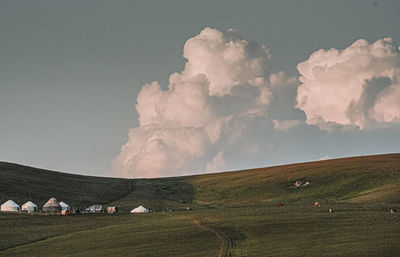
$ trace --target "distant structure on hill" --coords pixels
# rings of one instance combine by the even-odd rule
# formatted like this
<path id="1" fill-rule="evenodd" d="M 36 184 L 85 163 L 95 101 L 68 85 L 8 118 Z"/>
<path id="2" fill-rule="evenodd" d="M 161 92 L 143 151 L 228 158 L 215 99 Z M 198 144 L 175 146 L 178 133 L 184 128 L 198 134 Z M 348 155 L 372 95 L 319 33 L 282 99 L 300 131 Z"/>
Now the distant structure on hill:
<path id="1" fill-rule="evenodd" d="M 118 213 L 119 209 L 118 211 L 118 207 L 114 206 L 110 207 L 107 207 L 107 213 L 110 214 Z"/>
<path id="2" fill-rule="evenodd" d="M 59 203 L 63 211 L 64 210 L 68 210 L 69 211 L 70 210 L 70 206 L 64 202 L 62 201 Z"/>
<path id="3" fill-rule="evenodd" d="M 37 205 L 30 201 L 27 201 L 26 203 L 22 205 L 22 211 L 26 211 L 30 213 L 32 212 L 36 212 L 37 210 Z"/>
<path id="4" fill-rule="evenodd" d="M 311 184 L 309 179 L 303 178 L 304 179 L 300 179 L 294 182 L 293 184 L 296 188 L 301 187 L 305 187 L 310 185 Z"/>
<path id="5" fill-rule="evenodd" d="M 1 205 L 1 211 L 8 212 L 16 212 L 20 211 L 20 206 L 17 204 L 12 200 L 8 200 L 8 201 Z"/>
<path id="6" fill-rule="evenodd" d="M 149 211 L 149 210 L 142 206 L 138 206 L 140 207 L 134 208 L 132 211 L 131 209 L 131 213 L 148 213 Z"/>
<path id="7" fill-rule="evenodd" d="M 89 206 L 86 210 L 86 212 L 97 213 L 97 212 L 101 212 L 103 209 L 102 210 L 102 205 L 91 205 L 93 206 Z"/>
<path id="8" fill-rule="evenodd" d="M 59 203 L 61 207 L 61 214 L 64 215 L 69 215 L 70 213 L 70 206 L 64 202 L 62 201 Z"/>
<path id="9" fill-rule="evenodd" d="M 62 208 L 61 206 L 56 199 L 57 198 L 50 198 L 47 203 L 43 206 L 42 210 L 45 212 L 53 214 L 57 214 L 61 212 Z"/>

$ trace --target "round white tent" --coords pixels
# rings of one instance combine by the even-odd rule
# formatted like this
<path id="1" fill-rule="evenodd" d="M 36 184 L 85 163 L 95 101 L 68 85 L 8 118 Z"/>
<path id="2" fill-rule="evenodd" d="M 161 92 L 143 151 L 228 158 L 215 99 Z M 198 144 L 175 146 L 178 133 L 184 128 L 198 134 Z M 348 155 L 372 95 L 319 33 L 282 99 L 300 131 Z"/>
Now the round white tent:
<path id="1" fill-rule="evenodd" d="M 61 207 L 56 198 L 51 198 L 43 207 L 42 209 L 44 212 L 57 213 L 61 212 Z"/>
<path id="2" fill-rule="evenodd" d="M 64 202 L 62 200 L 60 203 L 59 201 L 60 207 L 61 205 L 62 210 L 68 210 L 69 211 L 70 210 L 70 206 Z"/>
<path id="3" fill-rule="evenodd" d="M 35 212 L 37 211 L 37 205 L 30 201 L 26 202 L 26 203 L 22 205 L 22 211 Z"/>
<path id="4" fill-rule="evenodd" d="M 142 206 L 138 206 L 140 207 L 134 208 L 132 211 L 131 209 L 131 213 L 148 213 L 149 211 L 149 210 Z"/>
<path id="5" fill-rule="evenodd" d="M 1 205 L 1 211 L 10 212 L 16 212 L 20 211 L 20 206 L 13 201 L 12 200 L 8 200 L 8 201 Z"/>

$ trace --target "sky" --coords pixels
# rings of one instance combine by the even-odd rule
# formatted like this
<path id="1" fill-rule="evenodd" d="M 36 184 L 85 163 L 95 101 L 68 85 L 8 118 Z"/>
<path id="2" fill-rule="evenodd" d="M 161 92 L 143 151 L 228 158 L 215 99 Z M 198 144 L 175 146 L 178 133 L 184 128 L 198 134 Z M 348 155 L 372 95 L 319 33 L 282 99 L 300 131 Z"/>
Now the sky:
<path id="1" fill-rule="evenodd" d="M 348 156 L 400 152 L 400 29 L 400 1 L 390 1 L 173 1 L 6 1 L 0 1 L 0 160 L 49 169 L 87 175 L 130 177 L 151 177 L 185 175 L 241 169 Z"/>

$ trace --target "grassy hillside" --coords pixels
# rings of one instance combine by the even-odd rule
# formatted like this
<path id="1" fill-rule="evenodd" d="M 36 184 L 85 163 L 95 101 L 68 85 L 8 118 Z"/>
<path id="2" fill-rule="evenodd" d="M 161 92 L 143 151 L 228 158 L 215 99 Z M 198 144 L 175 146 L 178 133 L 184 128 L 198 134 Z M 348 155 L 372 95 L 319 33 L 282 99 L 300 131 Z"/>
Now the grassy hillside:
<path id="1" fill-rule="evenodd" d="M 27 200 L 42 204 L 51 196 L 82 207 L 96 203 L 123 206 L 123 215 L 92 214 L 69 216 L 52 216 L 5 213 L 0 212 L 0 256 L 231 256 L 397 256 L 400 249 L 400 216 L 389 212 L 390 208 L 400 209 L 400 154 L 388 154 L 305 163 L 242 171 L 173 178 L 147 179 L 124 179 L 81 176 L 37 169 L 9 163 L 0 163 L 0 202 L 12 199 L 21 204 Z M 172 207 L 174 211 L 125 215 L 127 211 L 140 204 L 157 209 Z M 311 185 L 297 188 L 292 184 L 299 179 L 307 180 Z M 194 211 L 176 211 L 187 206 L 193 207 Z M 321 201 L 321 207 L 313 207 L 312 201 Z M 283 202 L 285 206 L 276 207 L 278 201 Z M 327 211 L 333 207 L 333 214 Z"/>
<path id="2" fill-rule="evenodd" d="M 71 205 L 86 205 L 90 203 L 106 203 L 118 199 L 130 193 L 132 183 L 128 180 L 85 176 L 68 174 L 40 169 L 14 164 L 1 162 L 0 165 L 0 199 L 2 203 L 11 198 L 20 205 L 24 203 L 28 200 L 35 202 L 40 208 L 49 198 L 56 197 L 59 201 L 63 200 Z"/>
<path id="3" fill-rule="evenodd" d="M 367 202 L 380 201 L 394 203 L 400 203 L 400 154 L 382 155 L 337 159 L 265 168 L 234 172 L 220 173 L 190 177 L 188 181 L 195 187 L 195 201 L 199 204 L 233 206 L 251 205 L 263 203 L 271 203 L 279 201 L 290 202 L 306 202 L 319 201 L 340 202 Z M 308 186 L 296 188 L 293 183 L 300 179 L 307 179 L 312 183 Z"/>
<path id="4" fill-rule="evenodd" d="M 128 208 L 137 204 L 150 205 L 154 208 L 177 207 L 183 208 L 189 203 L 193 203 L 194 193 L 193 187 L 187 182 L 185 177 L 175 178 L 147 179 L 124 179 L 99 177 L 76 175 L 34 168 L 10 163 L 0 162 L 0 202 L 2 203 L 11 198 L 20 205 L 29 200 L 35 202 L 40 207 L 51 197 L 56 197 L 59 201 L 63 200 L 72 206 L 86 207 L 93 204 L 108 204 L 112 205 L 116 204 L 123 207 Z"/>
<path id="5" fill-rule="evenodd" d="M 75 175 L 44 170 L 8 163 L 0 163 L 0 202 L 10 199 L 22 204 L 29 199 L 41 205 L 53 196 L 72 205 L 84 207 L 91 204 L 114 204 L 127 208 L 142 204 L 156 209 L 165 207 L 182 208 L 188 206 L 202 207 L 231 206 L 247 206 L 263 204 L 272 204 L 278 201 L 289 202 L 302 202 L 309 203 L 313 201 L 344 202 L 375 202 L 400 203 L 400 154 L 382 155 L 337 159 L 241 171 L 172 178 L 150 179 L 124 179 L 95 177 Z M 297 188 L 292 184 L 298 179 L 308 179 L 311 184 L 306 187 Z"/>

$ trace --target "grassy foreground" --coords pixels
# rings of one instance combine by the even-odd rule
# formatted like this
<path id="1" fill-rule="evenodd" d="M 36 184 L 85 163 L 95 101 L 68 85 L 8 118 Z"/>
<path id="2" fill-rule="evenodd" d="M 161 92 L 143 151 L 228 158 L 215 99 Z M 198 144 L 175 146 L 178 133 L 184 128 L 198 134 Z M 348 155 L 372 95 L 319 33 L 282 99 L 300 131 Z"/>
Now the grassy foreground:
<path id="1" fill-rule="evenodd" d="M 21 204 L 28 199 L 41 204 L 53 196 L 79 206 L 99 203 L 122 206 L 123 214 L 112 216 L 101 214 L 95 215 L 53 216 L 0 213 L 0 256 L 400 256 L 400 216 L 389 212 L 390 208 L 400 209 L 400 154 L 392 154 L 323 161 L 243 171 L 174 178 L 132 180 L 90 177 L 41 170 L 13 164 L 0 163 L 0 199 L 2 203 L 11 198 Z M 176 211 L 145 214 L 128 214 L 128 210 L 140 204 L 160 210 L 170 207 Z M 302 178 L 308 179 L 312 185 L 299 188 L 293 187 L 293 182 Z M 321 201 L 321 207 L 313 207 L 312 201 Z M 182 211 L 187 206 L 193 207 L 193 211 Z M 285 206 L 276 207 L 278 201 L 283 202 Z M 333 208 L 335 212 L 329 213 L 328 208 Z"/>
<path id="2" fill-rule="evenodd" d="M 0 221 L 2 225 L 0 256 L 391 256 L 399 256 L 400 221 L 398 216 L 390 214 L 384 206 L 363 206 L 351 204 L 335 204 L 337 212 L 329 213 L 324 205 L 319 208 L 299 206 L 240 208 L 227 208 L 182 212 L 111 216 L 103 215 L 85 215 L 68 217 L 14 214 L 0 214 Z"/>

